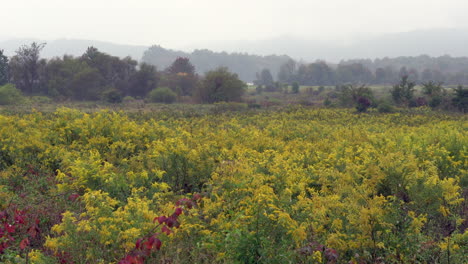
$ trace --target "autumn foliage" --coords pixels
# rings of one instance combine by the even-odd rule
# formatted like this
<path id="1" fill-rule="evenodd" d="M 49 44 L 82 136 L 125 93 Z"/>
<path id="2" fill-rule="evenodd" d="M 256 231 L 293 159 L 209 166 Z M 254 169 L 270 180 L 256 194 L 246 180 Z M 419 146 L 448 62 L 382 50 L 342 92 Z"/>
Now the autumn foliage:
<path id="1" fill-rule="evenodd" d="M 468 253 L 467 190 L 468 151 L 467 120 L 464 115 L 438 113 L 424 108 L 410 110 L 406 113 L 380 114 L 370 110 L 365 114 L 356 114 L 354 110 L 305 109 L 299 106 L 284 109 L 183 115 L 155 113 L 120 113 L 105 111 L 90 113 L 64 108 L 51 113 L 5 113 L 0 116 L 0 263 L 304 263 L 462 263 Z"/>

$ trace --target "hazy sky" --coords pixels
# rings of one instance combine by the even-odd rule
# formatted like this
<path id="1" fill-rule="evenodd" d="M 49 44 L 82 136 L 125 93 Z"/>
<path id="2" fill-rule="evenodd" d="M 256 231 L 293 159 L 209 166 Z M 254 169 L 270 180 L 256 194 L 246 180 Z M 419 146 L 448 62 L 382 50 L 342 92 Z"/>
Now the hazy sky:
<path id="1" fill-rule="evenodd" d="M 280 0 L 124 0 L 0 0 L 2 23 L 0 31 L 0 38 L 28 37 L 50 40 L 60 38 L 77 38 L 110 41 L 125 44 L 138 44 L 145 45 L 158 44 L 172 48 L 180 48 L 202 43 L 265 39 L 285 35 L 307 38 L 328 39 L 351 39 L 355 36 L 365 37 L 370 34 L 383 34 L 389 32 L 400 32 L 433 28 L 458 28 L 468 26 L 468 20 L 465 14 L 468 10 L 468 0 Z"/>

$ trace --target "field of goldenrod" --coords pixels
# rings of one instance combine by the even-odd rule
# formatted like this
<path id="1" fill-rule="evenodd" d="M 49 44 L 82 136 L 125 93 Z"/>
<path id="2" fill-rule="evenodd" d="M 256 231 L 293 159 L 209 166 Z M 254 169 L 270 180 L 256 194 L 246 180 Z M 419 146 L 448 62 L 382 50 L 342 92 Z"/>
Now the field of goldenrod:
<path id="1" fill-rule="evenodd" d="M 462 115 L 446 115 L 429 111 L 388 114 L 356 114 L 346 110 L 292 108 L 288 110 L 209 114 L 189 117 L 160 116 L 156 113 L 129 114 L 104 111 L 89 114 L 75 110 L 64 108 L 52 113 L 11 114 L 0 115 L 0 262 L 7 263 L 446 263 L 463 263 L 468 253 L 468 174 L 468 119 Z"/>

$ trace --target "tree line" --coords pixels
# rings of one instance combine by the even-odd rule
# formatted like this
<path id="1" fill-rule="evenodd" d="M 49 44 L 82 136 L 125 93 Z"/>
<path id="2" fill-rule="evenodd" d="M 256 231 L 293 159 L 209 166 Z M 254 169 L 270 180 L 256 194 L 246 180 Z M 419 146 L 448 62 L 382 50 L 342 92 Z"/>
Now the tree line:
<path id="1" fill-rule="evenodd" d="M 144 98 L 148 97 L 154 101 L 172 102 L 178 99 L 197 100 L 201 102 L 232 101 L 238 101 L 246 85 L 236 75 L 230 72 L 225 68 L 217 68 L 208 72 L 203 76 L 198 75 L 188 58 L 180 57 L 176 58 L 169 67 L 159 72 L 155 66 L 145 63 L 140 63 L 129 57 L 121 58 L 104 53 L 93 47 L 89 47 L 82 56 L 76 57 L 66 55 L 47 60 L 40 57 L 40 53 L 46 44 L 33 43 L 29 45 L 24 45 L 17 50 L 15 55 L 8 59 L 0 49 L 0 85 L 11 83 L 25 95 L 43 95 L 62 100 L 106 100 L 110 102 L 120 102 L 125 95 L 137 98 Z"/>
<path id="2" fill-rule="evenodd" d="M 280 56 L 276 55 L 262 56 L 243 53 L 214 52 L 206 49 L 201 49 L 195 50 L 191 53 L 166 49 L 156 45 L 146 50 L 143 55 L 142 61 L 149 64 L 157 66 L 159 68 L 167 68 L 176 58 L 181 57 L 189 58 L 190 60 L 196 68 L 198 73 L 204 73 L 220 66 L 226 67 L 239 76 L 239 78 L 245 82 L 252 82 L 256 78 L 256 73 L 264 68 L 267 68 L 275 74 L 278 72 L 280 65 L 281 65 L 291 59 L 291 58 L 285 55 Z"/>
<path id="3" fill-rule="evenodd" d="M 307 64 L 297 62 L 292 59 L 281 65 L 276 78 L 280 82 L 292 83 L 297 82 L 301 85 L 334 85 L 348 83 L 363 83 L 379 85 L 385 85 L 397 83 L 403 76 L 408 76 L 410 80 L 418 83 L 422 83 L 431 81 L 440 82 L 450 85 L 464 85 L 468 84 L 468 62 L 466 67 L 459 70 L 453 69 L 450 71 L 442 71 L 443 63 L 436 67 L 432 67 L 421 69 L 423 70 L 412 67 L 403 66 L 396 68 L 389 62 L 385 64 L 381 63 L 372 64 L 370 63 L 364 64 L 365 61 L 345 61 L 335 66 L 330 65 L 323 61 L 319 61 Z M 370 68 L 365 65 L 378 65 L 379 67 Z M 445 64 L 448 68 L 450 63 Z"/>

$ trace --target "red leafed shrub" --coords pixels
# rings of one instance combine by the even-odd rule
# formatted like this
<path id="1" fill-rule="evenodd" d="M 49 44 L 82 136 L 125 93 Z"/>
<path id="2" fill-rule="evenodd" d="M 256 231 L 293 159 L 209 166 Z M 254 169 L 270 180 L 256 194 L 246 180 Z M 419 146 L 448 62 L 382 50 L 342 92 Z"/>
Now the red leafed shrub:
<path id="1" fill-rule="evenodd" d="M 143 264 L 148 257 L 154 252 L 160 250 L 162 243 L 158 236 L 161 234 L 155 232 L 161 226 L 161 232 L 169 236 L 173 232 L 172 228 L 180 228 L 180 223 L 177 218 L 184 212 L 184 209 L 190 209 L 196 206 L 198 201 L 199 201 L 203 198 L 200 194 L 196 194 L 190 199 L 184 198 L 177 201 L 176 203 L 176 207 L 173 214 L 169 216 L 159 216 L 154 218 L 153 223 L 159 222 L 158 223 L 149 235 L 139 239 L 136 241 L 135 246 L 130 252 L 126 254 L 124 258 L 119 261 L 119 264 Z M 189 214 L 187 211 L 185 213 Z"/>

